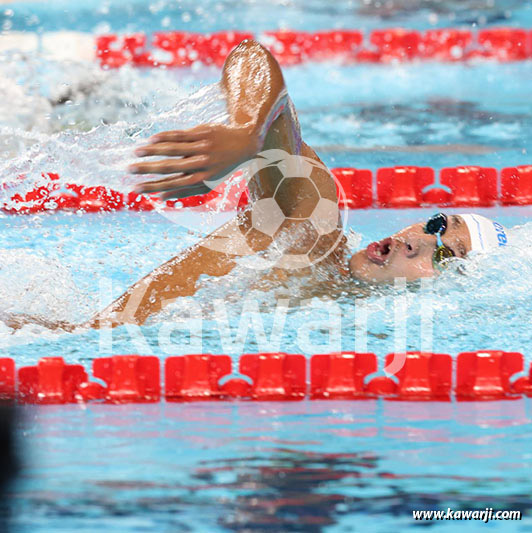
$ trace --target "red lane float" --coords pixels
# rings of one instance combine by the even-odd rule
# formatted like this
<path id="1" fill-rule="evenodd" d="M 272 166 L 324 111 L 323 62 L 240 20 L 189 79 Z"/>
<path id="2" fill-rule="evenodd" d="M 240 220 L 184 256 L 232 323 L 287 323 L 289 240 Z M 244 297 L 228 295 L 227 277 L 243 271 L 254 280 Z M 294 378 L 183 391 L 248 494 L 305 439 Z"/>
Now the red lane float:
<path id="1" fill-rule="evenodd" d="M 155 209 L 156 200 L 153 199 L 146 195 L 139 194 L 135 192 L 130 192 L 127 196 L 126 204 L 127 208 L 136 211 L 151 211 Z"/>
<path id="2" fill-rule="evenodd" d="M 219 32 L 208 35 L 184 32 L 159 32 L 154 35 L 153 44 L 155 48 L 159 48 L 167 52 L 170 57 L 169 61 L 161 60 L 157 61 L 159 65 L 168 67 L 183 66 L 191 66 L 195 61 L 200 61 L 208 65 L 212 64 L 221 67 L 230 51 L 245 39 L 250 39 L 254 36 L 248 32 L 229 31 L 227 32 Z"/>
<path id="3" fill-rule="evenodd" d="M 372 353 L 339 352 L 339 353 L 313 355 L 311 359 L 310 394 L 311 399 L 339 399 L 364 398 L 368 396 L 364 381 L 368 375 L 377 372 L 377 357 Z"/>
<path id="4" fill-rule="evenodd" d="M 6 212 L 12 214 L 34 214 L 48 211 L 63 210 L 82 210 L 86 212 L 115 211 L 125 207 L 124 198 L 122 194 L 104 186 L 86 187 L 74 184 L 65 184 L 65 192 L 61 192 L 59 184 L 59 175 L 55 173 L 43 173 L 41 177 L 50 179 L 48 183 L 31 190 L 24 194 L 17 193 L 12 196 L 7 204 L 1 207 Z"/>
<path id="5" fill-rule="evenodd" d="M 472 31 L 449 29 L 439 29 L 437 30 L 429 30 L 425 32 L 420 47 L 420 57 L 424 59 L 436 60 L 448 62 L 454 62 L 463 60 L 466 56 L 466 52 L 471 45 L 473 38 Z"/>
<path id="6" fill-rule="evenodd" d="M 363 36 L 362 32 L 355 30 L 332 30 L 330 31 L 320 31 L 313 34 L 307 50 L 307 56 L 309 60 L 316 61 L 325 61 L 335 59 L 349 60 L 359 49 L 363 42 Z"/>
<path id="7" fill-rule="evenodd" d="M 308 56 L 309 50 L 311 46 L 312 39 L 311 35 L 305 32 L 295 31 L 270 31 L 264 33 L 263 41 L 268 47 L 282 66 L 289 66 L 298 64 L 304 61 Z"/>
<path id="8" fill-rule="evenodd" d="M 253 38 L 253 34 L 249 32 L 232 31 L 226 32 L 222 31 L 211 34 L 205 42 L 204 62 L 207 64 L 213 64 L 220 67 L 224 64 L 225 60 L 231 51 L 244 40 Z"/>
<path id="9" fill-rule="evenodd" d="M 496 169 L 470 166 L 465 167 L 449 168 L 442 169 L 440 175 L 440 183 L 452 190 L 447 204 L 456 207 L 490 207 L 496 204 L 497 198 L 497 173 Z"/>
<path id="10" fill-rule="evenodd" d="M 421 34 L 417 31 L 395 28 L 396 29 L 374 30 L 370 36 L 370 41 L 376 48 L 376 56 L 379 62 L 387 63 L 399 61 L 399 62 L 410 61 L 419 57 L 421 39 Z M 363 54 L 356 57 L 363 60 Z"/>
<path id="11" fill-rule="evenodd" d="M 385 362 L 386 368 L 393 368 L 396 363 L 400 368 L 392 375 L 397 379 L 397 383 L 390 378 L 375 378 L 376 384 L 368 383 L 368 390 L 380 395 L 385 395 L 387 399 L 415 401 L 450 401 L 452 381 L 452 359 L 450 355 L 444 354 L 421 352 L 408 352 L 404 354 L 387 354 Z M 387 385 L 384 380 L 388 380 Z"/>
<path id="12" fill-rule="evenodd" d="M 155 66 L 155 63 L 150 53 L 145 50 L 147 39 L 146 35 L 142 34 L 136 34 L 124 37 L 124 44 L 123 49 L 129 56 L 133 64 L 140 67 L 151 66 Z"/>
<path id="13" fill-rule="evenodd" d="M 86 389 L 93 399 L 102 399 L 114 403 L 120 403 L 159 402 L 161 394 L 159 358 L 152 356 L 124 355 L 97 359 L 93 360 L 93 375 L 106 383 L 107 387 L 95 387 L 94 384 L 89 384 Z"/>
<path id="14" fill-rule="evenodd" d="M 200 59 L 199 51 L 204 45 L 205 40 L 204 35 L 185 32 L 159 32 L 154 34 L 153 39 L 153 43 L 154 47 L 165 51 L 169 59 L 160 61 L 159 65 L 168 67 L 178 67 L 189 66 Z"/>
<path id="15" fill-rule="evenodd" d="M 501 171 L 501 203 L 504 205 L 532 205 L 532 165 L 526 165 L 510 168 L 506 168 Z"/>
<path id="16" fill-rule="evenodd" d="M 66 364 L 62 357 L 48 357 L 40 360 L 36 366 L 20 368 L 18 372 L 18 397 L 21 403 L 36 404 L 57 404 L 74 403 L 83 399 L 79 393 L 80 386 L 89 379 L 83 366 Z"/>
<path id="17" fill-rule="evenodd" d="M 123 194 L 103 186 L 88 187 L 84 187 L 72 184 L 65 186 L 73 194 L 63 195 L 59 196 L 59 205 L 63 204 L 64 208 L 76 209 L 82 210 L 89 213 L 120 210 L 125 206 Z"/>
<path id="18" fill-rule="evenodd" d="M 363 42 L 363 34 L 356 30 L 339 30 L 321 31 L 313 33 L 295 31 L 282 30 L 278 31 L 269 31 L 264 33 L 261 40 L 272 52 L 282 66 L 289 66 L 299 64 L 306 60 L 321 61 L 340 59 L 347 61 L 352 61 Z"/>
<path id="19" fill-rule="evenodd" d="M 332 172 L 335 178 L 339 201 L 340 208 L 350 208 L 348 209 L 372 207 L 373 197 L 372 187 L 373 177 L 371 171 L 351 168 L 333 168 Z M 341 187 L 342 191 L 338 191 Z"/>
<path id="20" fill-rule="evenodd" d="M 218 399 L 224 394 L 219 383 L 221 378 L 231 374 L 232 368 L 231 357 L 224 355 L 211 355 L 200 354 L 172 357 L 167 358 L 165 362 L 165 398 L 169 401 L 175 401 L 209 399 Z"/>
<path id="21" fill-rule="evenodd" d="M 128 63 L 128 60 L 123 49 L 124 45 L 117 35 L 103 35 L 96 38 L 96 56 L 102 68 L 108 68 L 110 69 L 119 68 Z"/>
<path id="22" fill-rule="evenodd" d="M 357 30 L 323 30 L 311 33 L 302 31 L 286 30 L 268 31 L 256 37 L 251 32 L 227 31 L 205 34 L 177 31 L 157 32 L 150 36 L 144 34 L 116 35 L 101 35 L 96 38 L 96 56 L 103 68 L 119 68 L 127 64 L 140 67 L 188 67 L 197 62 L 220 67 L 232 49 L 245 39 L 256 38 L 269 48 L 283 66 L 296 65 L 308 60 L 315 61 L 326 61 L 333 60 L 384 63 L 418 60 L 458 61 L 482 59 L 506 62 L 526 60 L 532 56 L 532 36 L 527 30 L 518 28 L 494 28 L 484 29 L 475 34 L 470 31 L 450 28 L 430 30 L 423 32 L 401 28 L 375 29 L 367 37 L 367 46 L 364 48 L 364 34 Z"/>
<path id="23" fill-rule="evenodd" d="M 0 402 L 7 401 L 11 401 L 15 399 L 15 386 L 16 382 L 15 371 L 15 364 L 13 360 L 9 358 L 0 358 Z"/>
<path id="24" fill-rule="evenodd" d="M 500 171 L 491 167 L 468 166 L 441 169 L 439 181 L 435 184 L 435 170 L 427 167 L 404 166 L 378 169 L 376 173 L 377 192 L 374 199 L 373 188 L 373 173 L 369 170 L 350 168 L 335 168 L 331 170 L 335 178 L 337 189 L 344 190 L 339 195 L 339 207 L 353 209 L 374 207 L 385 208 L 408 208 L 426 206 L 461 207 L 490 207 L 499 203 L 503 205 L 532 205 L 532 164 L 505 168 Z M 0 208 L 8 214 L 35 214 L 60 210 L 69 210 L 93 213 L 121 210 L 150 211 L 156 209 L 191 207 L 221 211 L 241 209 L 248 205 L 248 192 L 245 180 L 236 183 L 224 182 L 207 194 L 163 202 L 155 195 L 142 195 L 132 192 L 124 194 L 103 186 L 86 187 L 74 184 L 66 184 L 63 189 L 59 189 L 59 175 L 52 173 L 43 173 L 50 183 L 34 188 L 23 195 L 16 193 Z"/>
<path id="25" fill-rule="evenodd" d="M 508 399 L 514 399 L 518 397 L 512 387 L 510 379 L 513 375 L 523 370 L 523 355 L 515 352 L 491 351 L 461 352 L 457 358 L 456 385 L 456 397 L 458 401 Z"/>
<path id="26" fill-rule="evenodd" d="M 251 388 L 251 397 L 256 400 L 298 400 L 304 398 L 306 391 L 306 359 L 303 355 L 278 353 L 274 354 L 246 354 L 241 356 L 239 360 L 239 373 L 250 378 L 253 384 Z"/>
<path id="27" fill-rule="evenodd" d="M 65 188 L 67 192 L 51 193 L 45 208 L 49 210 L 81 210 L 88 213 L 93 213 L 105 211 L 114 211 L 123 209 L 125 207 L 124 194 L 103 186 L 86 187 L 74 184 L 67 184 Z"/>
<path id="28" fill-rule="evenodd" d="M 377 203 L 378 207 L 394 208 L 399 208 L 418 207 L 423 201 L 423 190 L 434 183 L 435 174 L 433 168 L 423 167 L 408 167 L 381 168 L 377 172 Z"/>
<path id="29" fill-rule="evenodd" d="M 29 191 L 23 195 L 16 193 L 1 207 L 4 212 L 11 214 L 35 214 L 60 210 L 82 211 L 88 213 L 106 212 L 127 209 L 138 211 L 150 211 L 157 208 L 194 207 L 204 206 L 213 209 L 224 211 L 230 210 L 246 205 L 248 200 L 246 181 L 235 183 L 223 183 L 207 194 L 163 202 L 155 195 L 144 195 L 133 192 L 125 194 L 104 186 L 94 186 L 88 187 L 75 184 L 66 184 L 62 190 L 59 184 L 59 175 L 52 173 L 43 173 L 42 177 L 47 177 L 51 181 L 43 186 L 39 186 Z M 25 179 L 21 175 L 20 180 Z"/>
<path id="30" fill-rule="evenodd" d="M 42 172 L 41 177 L 46 181 L 46 185 L 41 185 L 23 194 L 17 193 L 12 196 L 8 205 L 1 206 L 4 211 L 11 214 L 33 214 L 51 208 L 50 197 L 52 192 L 58 188 L 59 175 L 55 173 L 46 173 Z M 5 184 L 2 188 L 7 190 L 20 184 L 25 178 L 24 174 L 17 177 L 16 181 L 12 184 Z"/>
<path id="31" fill-rule="evenodd" d="M 374 353 L 345 352 L 313 355 L 310 360 L 309 385 L 306 378 L 306 358 L 299 354 L 244 354 L 239 361 L 240 375 L 233 375 L 230 356 L 205 354 L 168 357 L 165 362 L 165 396 L 166 401 L 227 400 L 241 398 L 252 400 L 300 400 L 306 397 L 313 399 L 369 399 L 381 398 L 397 401 L 450 401 L 452 394 L 457 401 L 481 401 L 515 399 L 524 395 L 532 397 L 532 364 L 528 375 L 513 380 L 514 375 L 523 371 L 523 355 L 517 352 L 480 351 L 460 353 L 454 364 L 450 355 L 424 352 L 412 352 L 386 355 L 384 368 L 389 375 L 372 377 L 378 370 L 377 359 Z M 136 403 L 157 402 L 161 399 L 160 367 L 159 358 L 152 356 L 127 355 L 93 359 L 93 377 L 104 381 L 106 385 L 91 381 L 83 366 L 66 364 L 61 357 L 43 358 L 34 366 L 20 368 L 16 375 L 14 361 L 9 358 L 0 359 L 0 400 L 30 404 L 61 404 L 96 400 L 111 403 Z M 453 372 L 456 376 L 456 385 L 452 386 Z"/>
<path id="32" fill-rule="evenodd" d="M 503 62 L 512 61 L 521 61 L 530 57 L 529 36 L 525 30 L 512 28 L 496 28 L 480 30 L 477 37 L 480 46 L 480 50 L 471 52 L 471 57 L 479 57 L 493 59 Z"/>
<path id="33" fill-rule="evenodd" d="M 532 365 L 531 363 L 528 376 L 523 376 L 515 380 L 511 385 L 511 391 L 517 394 L 522 394 L 528 397 L 532 397 Z"/>
<path id="34" fill-rule="evenodd" d="M 96 55 L 102 67 L 107 68 L 118 68 L 126 64 L 131 64 L 138 67 L 152 67 L 156 66 L 169 67 L 184 67 L 189 66 L 198 61 L 208 65 L 213 64 L 221 68 L 229 52 L 242 41 L 253 37 L 252 33 L 235 31 L 221 32 L 206 35 L 204 34 L 173 31 L 175 32 L 158 32 L 153 35 L 152 42 L 148 44 L 148 37 L 143 34 L 128 35 L 121 37 L 114 35 L 107 35 L 99 36 L 96 40 Z M 157 55 L 164 55 L 164 58 L 158 58 Z M 157 50 L 162 51 L 162 54 L 157 54 Z"/>

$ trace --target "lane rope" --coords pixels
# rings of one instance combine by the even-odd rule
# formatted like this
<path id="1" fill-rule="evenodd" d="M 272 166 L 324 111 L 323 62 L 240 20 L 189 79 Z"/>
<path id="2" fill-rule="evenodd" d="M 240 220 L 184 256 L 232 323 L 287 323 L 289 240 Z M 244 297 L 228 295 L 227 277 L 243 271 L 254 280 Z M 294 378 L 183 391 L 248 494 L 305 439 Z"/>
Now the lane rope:
<path id="1" fill-rule="evenodd" d="M 233 369 L 230 356 L 201 354 L 170 357 L 161 362 L 157 356 L 121 355 L 93 359 L 91 376 L 101 381 L 93 381 L 83 365 L 68 364 L 60 357 L 42 357 L 36 365 L 16 369 L 14 359 L 0 358 L 0 400 L 33 404 L 59 404 L 98 401 L 110 403 L 140 403 L 165 401 L 232 400 L 237 399 L 281 401 L 287 400 L 346 399 L 353 400 L 384 398 L 390 400 L 417 401 L 471 401 L 506 400 L 532 396 L 532 364 L 528 376 L 517 377 L 524 369 L 524 357 L 520 352 L 491 351 L 462 352 L 454 359 L 448 354 L 421 352 L 392 353 L 386 356 L 384 367 L 380 369 L 376 355 L 372 353 L 343 352 L 330 354 L 317 354 L 308 359 L 304 355 L 279 353 L 243 354 L 239 359 L 238 369 Z M 164 365 L 164 391 L 161 385 L 160 371 Z M 398 369 L 392 374 L 382 375 L 393 366 Z"/>
<path id="2" fill-rule="evenodd" d="M 340 61 L 346 63 L 381 63 L 385 64 L 421 60 L 452 62 L 477 60 L 520 61 L 532 58 L 532 31 L 518 28 L 495 28 L 483 29 L 476 32 L 462 29 L 436 29 L 421 31 L 397 28 L 375 30 L 367 34 L 357 30 L 329 30 L 314 32 L 286 30 L 265 32 L 256 36 L 248 32 L 228 31 L 205 34 L 182 32 L 157 32 L 150 36 L 142 33 L 127 35 L 100 35 L 96 41 L 97 56 L 103 68 L 117 68 L 127 64 L 142 67 L 186 67 L 198 62 L 208 65 L 222 66 L 229 52 L 243 40 L 254 38 L 269 48 L 282 66 L 296 65 L 309 61 Z"/>
<path id="3" fill-rule="evenodd" d="M 283 66 L 295 65 L 310 61 L 335 61 L 345 63 L 380 63 L 385 64 L 415 61 L 432 61 L 453 62 L 486 60 L 503 62 L 528 60 L 532 58 L 532 31 L 526 28 L 504 27 L 491 27 L 475 31 L 457 28 L 432 29 L 421 31 L 402 28 L 377 29 L 367 33 L 355 29 L 329 30 L 310 32 L 290 30 L 268 31 L 258 34 L 242 31 L 224 31 L 207 34 L 178 31 L 168 31 L 152 33 L 112 34 L 95 36 L 89 33 L 70 31 L 48 32 L 41 34 L 34 32 L 10 32 L 0 35 L 0 52 L 11 50 L 28 53 L 34 52 L 59 60 L 97 60 L 106 69 L 131 65 L 139 67 L 188 67 L 196 63 L 221 66 L 230 51 L 244 39 L 255 38 L 269 48 Z"/>
<path id="4" fill-rule="evenodd" d="M 374 172 L 366 169 L 332 168 L 337 187 L 343 189 L 340 207 L 352 209 L 373 208 L 410 208 L 430 206 L 451 207 L 479 207 L 532 205 L 532 164 L 498 169 L 490 167 L 468 166 L 444 168 L 439 171 L 429 167 L 405 166 L 381 168 Z M 39 178 L 43 184 L 24 192 L 14 192 L 24 188 L 25 176 L 20 176 L 11 183 L 4 183 L 4 201 L 0 205 L 0 209 L 9 214 L 34 214 L 61 211 L 72 211 L 84 213 L 111 212 L 123 210 L 144 211 L 189 208 L 219 211 L 231 211 L 243 208 L 248 204 L 247 188 L 244 180 L 228 185 L 224 183 L 207 194 L 178 200 L 160 201 L 156 195 L 140 195 L 134 192 L 124 193 L 102 186 L 86 186 L 70 183 L 64 184 L 57 173 L 47 172 Z M 8 193 L 11 187 L 14 194 Z"/>

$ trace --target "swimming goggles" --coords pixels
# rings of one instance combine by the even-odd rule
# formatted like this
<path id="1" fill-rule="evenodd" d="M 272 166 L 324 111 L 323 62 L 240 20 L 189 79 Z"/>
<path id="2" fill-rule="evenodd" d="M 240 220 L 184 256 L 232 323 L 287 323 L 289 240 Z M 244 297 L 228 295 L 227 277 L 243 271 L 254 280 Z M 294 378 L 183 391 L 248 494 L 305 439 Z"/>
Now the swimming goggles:
<path id="1" fill-rule="evenodd" d="M 437 246 L 432 257 L 432 263 L 435 270 L 444 270 L 448 265 L 448 261 L 454 257 L 455 257 L 455 253 L 443 243 L 441 237 L 445 232 L 448 226 L 448 217 L 443 213 L 438 213 L 429 218 L 424 227 L 424 232 L 427 234 L 435 235 L 437 239 Z"/>

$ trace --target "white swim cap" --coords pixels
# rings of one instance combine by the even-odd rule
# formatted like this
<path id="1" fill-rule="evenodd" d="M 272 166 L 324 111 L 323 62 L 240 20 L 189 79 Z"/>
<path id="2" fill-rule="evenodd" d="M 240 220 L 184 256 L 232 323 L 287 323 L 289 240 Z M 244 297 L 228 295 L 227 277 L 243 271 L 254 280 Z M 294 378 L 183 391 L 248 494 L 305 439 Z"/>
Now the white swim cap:
<path id="1" fill-rule="evenodd" d="M 508 241 L 507 232 L 506 228 L 499 223 L 477 214 L 460 214 L 459 216 L 463 219 L 467 226 L 470 234 L 471 242 L 471 251 L 483 251 L 501 246 L 505 246 Z"/>

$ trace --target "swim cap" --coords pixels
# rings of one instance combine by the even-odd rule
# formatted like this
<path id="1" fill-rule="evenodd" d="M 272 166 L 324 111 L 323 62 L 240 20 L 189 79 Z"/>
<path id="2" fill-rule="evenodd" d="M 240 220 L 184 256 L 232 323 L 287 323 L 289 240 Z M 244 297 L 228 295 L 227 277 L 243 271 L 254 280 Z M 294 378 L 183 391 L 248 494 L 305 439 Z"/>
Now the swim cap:
<path id="1" fill-rule="evenodd" d="M 507 232 L 506 228 L 499 223 L 477 214 L 460 214 L 459 216 L 463 219 L 467 226 L 470 234 L 471 242 L 471 251 L 483 251 L 501 246 L 505 246 L 508 241 Z"/>

